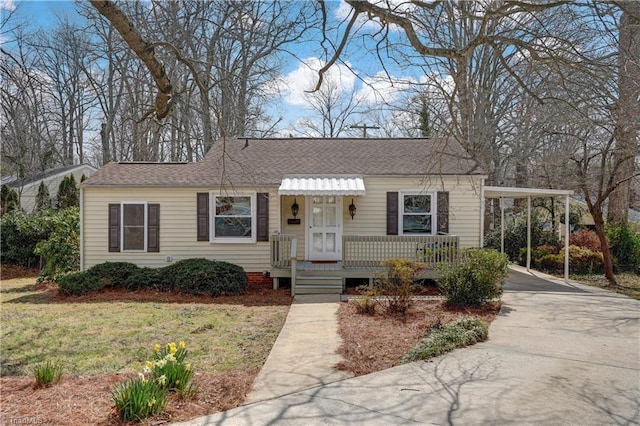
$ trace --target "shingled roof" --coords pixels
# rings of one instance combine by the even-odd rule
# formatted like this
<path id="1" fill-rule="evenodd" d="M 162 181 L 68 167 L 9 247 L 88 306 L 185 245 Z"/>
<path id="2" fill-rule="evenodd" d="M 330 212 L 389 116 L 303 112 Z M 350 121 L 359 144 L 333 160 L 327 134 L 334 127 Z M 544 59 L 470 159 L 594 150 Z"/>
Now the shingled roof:
<path id="1" fill-rule="evenodd" d="M 85 186 L 207 186 L 225 184 L 237 186 L 278 186 L 284 174 L 315 175 L 340 174 L 421 176 L 426 175 L 484 175 L 483 171 L 458 142 L 451 138 L 425 139 L 298 138 L 260 139 L 243 138 L 217 141 L 202 161 L 195 163 L 108 163 L 85 182 Z"/>

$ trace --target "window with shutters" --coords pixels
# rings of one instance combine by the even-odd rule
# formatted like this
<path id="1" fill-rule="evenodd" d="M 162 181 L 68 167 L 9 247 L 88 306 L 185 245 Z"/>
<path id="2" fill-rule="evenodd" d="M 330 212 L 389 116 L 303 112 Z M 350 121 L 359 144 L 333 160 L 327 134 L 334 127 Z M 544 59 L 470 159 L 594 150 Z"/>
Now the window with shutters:
<path id="1" fill-rule="evenodd" d="M 212 227 L 212 241 L 217 242 L 256 242 L 256 222 L 257 218 L 256 197 L 256 193 L 248 195 L 243 194 L 227 195 L 216 195 L 212 194 Z"/>
<path id="2" fill-rule="evenodd" d="M 160 204 L 154 203 L 141 202 L 126 202 L 110 203 L 108 206 L 108 252 L 119 252 L 123 251 L 128 252 L 137 251 L 156 252 L 160 252 Z"/>
<path id="3" fill-rule="evenodd" d="M 436 205 L 435 207 L 436 199 L 433 194 L 402 192 L 399 198 L 399 224 L 400 234 L 407 235 L 434 234 L 436 229 Z"/>

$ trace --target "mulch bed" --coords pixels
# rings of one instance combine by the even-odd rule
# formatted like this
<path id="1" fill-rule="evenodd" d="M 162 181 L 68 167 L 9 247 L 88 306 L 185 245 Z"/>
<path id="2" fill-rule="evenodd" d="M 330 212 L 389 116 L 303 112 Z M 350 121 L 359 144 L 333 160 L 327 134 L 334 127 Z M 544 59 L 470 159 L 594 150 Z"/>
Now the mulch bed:
<path id="1" fill-rule="evenodd" d="M 58 384 L 47 388 L 39 388 L 32 377 L 26 376 L 0 378 L 1 394 L 1 424 L 90 425 L 99 425 L 103 426 L 122 425 L 118 417 L 116 409 L 111 400 L 111 391 L 129 377 L 125 375 L 105 375 L 101 376 L 71 377 L 65 376 Z M 239 406 L 244 400 L 257 373 L 258 372 L 231 372 L 215 374 L 196 374 L 193 379 L 199 390 L 193 398 L 184 400 L 172 395 L 166 408 L 162 415 L 146 419 L 142 424 L 149 425 L 157 425 L 186 420 Z"/>
<path id="2" fill-rule="evenodd" d="M 415 301 L 413 306 L 405 316 L 384 315 L 378 307 L 375 315 L 366 315 L 357 313 L 353 303 L 341 303 L 338 313 L 339 331 L 343 341 L 338 353 L 343 356 L 344 361 L 335 366 L 339 369 L 349 371 L 357 376 L 383 370 L 398 365 L 403 355 L 413 348 L 432 328 L 440 324 L 445 324 L 464 317 L 475 316 L 481 318 L 488 324 L 494 319 L 500 308 L 500 302 L 493 302 L 488 304 L 483 308 L 455 308 L 446 306 L 443 301 Z"/>

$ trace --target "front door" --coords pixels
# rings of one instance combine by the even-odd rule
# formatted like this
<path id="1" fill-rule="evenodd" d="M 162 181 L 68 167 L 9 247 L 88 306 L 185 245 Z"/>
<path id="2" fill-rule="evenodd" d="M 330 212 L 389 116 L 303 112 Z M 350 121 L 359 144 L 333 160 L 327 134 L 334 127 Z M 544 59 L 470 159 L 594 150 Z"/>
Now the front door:
<path id="1" fill-rule="evenodd" d="M 334 196 L 310 196 L 306 197 L 307 209 L 306 207 L 308 228 L 307 236 L 308 260 L 315 261 L 330 261 L 342 259 L 341 249 L 342 243 L 342 197 Z"/>

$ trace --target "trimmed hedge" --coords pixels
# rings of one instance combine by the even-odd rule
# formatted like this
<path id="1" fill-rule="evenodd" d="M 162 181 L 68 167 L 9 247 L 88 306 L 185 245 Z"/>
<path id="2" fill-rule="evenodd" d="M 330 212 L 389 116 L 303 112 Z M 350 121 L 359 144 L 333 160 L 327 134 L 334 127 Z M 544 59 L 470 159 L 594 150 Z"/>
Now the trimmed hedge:
<path id="1" fill-rule="evenodd" d="M 103 281 L 98 279 L 94 276 L 83 272 L 77 272 L 60 277 L 57 281 L 60 292 L 67 295 L 78 296 L 101 290 L 103 287 Z"/>
<path id="2" fill-rule="evenodd" d="M 183 260 L 163 268 L 139 268 L 135 264 L 127 262 L 107 262 L 96 265 L 85 272 L 67 275 L 60 278 L 58 284 L 62 293 L 72 295 L 80 295 L 99 290 L 107 286 L 119 286 L 129 291 L 133 291 L 148 288 L 165 291 L 177 291 L 185 294 L 218 296 L 243 294 L 248 284 L 248 279 L 243 268 L 234 264 L 197 258 Z"/>

